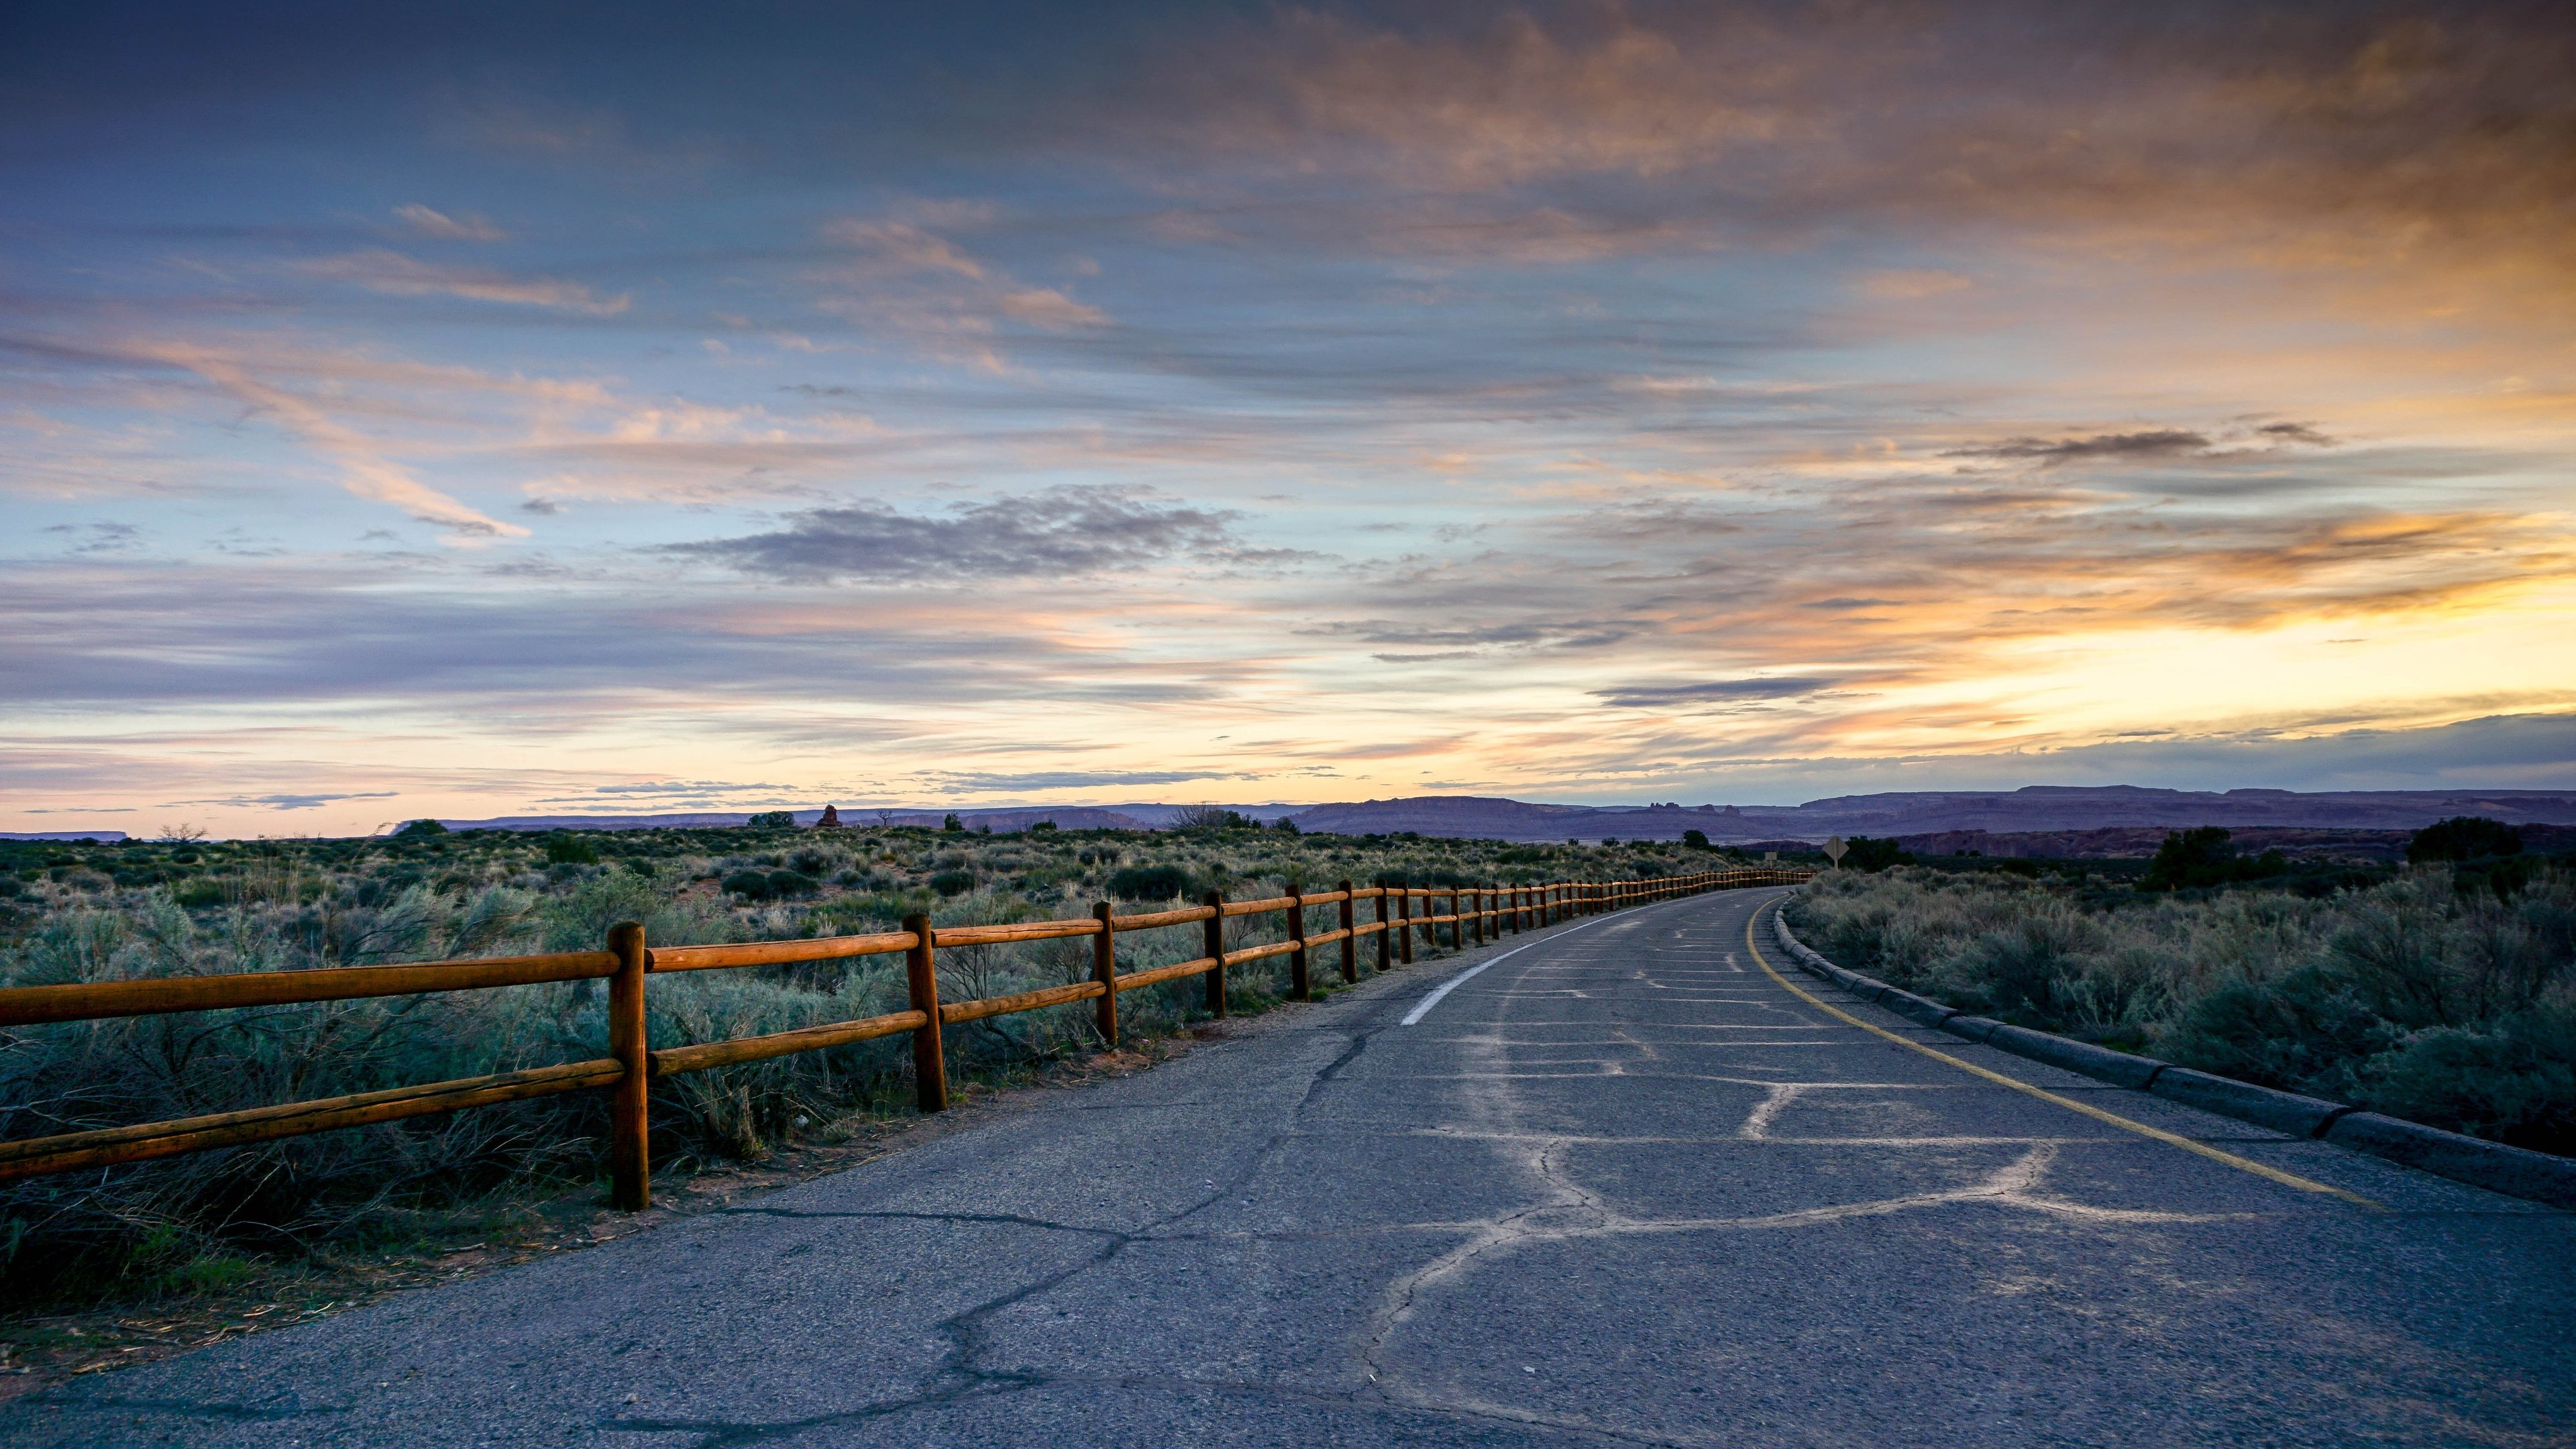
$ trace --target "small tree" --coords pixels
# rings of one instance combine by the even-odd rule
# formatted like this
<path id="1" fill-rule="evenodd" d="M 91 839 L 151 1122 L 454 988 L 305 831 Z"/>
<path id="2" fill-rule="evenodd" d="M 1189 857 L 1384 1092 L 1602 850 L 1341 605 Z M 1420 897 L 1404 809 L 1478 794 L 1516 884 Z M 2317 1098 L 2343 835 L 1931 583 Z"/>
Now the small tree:
<path id="1" fill-rule="evenodd" d="M 1901 864 L 1913 864 L 1916 858 L 1909 852 L 1904 851 L 1895 839 L 1855 836 L 1846 841 L 1847 849 L 1842 864 L 1845 868 L 1866 872 L 1874 872 Z"/>
<path id="2" fill-rule="evenodd" d="M 2468 860 L 2486 857 L 2507 857 L 2520 854 L 2525 846 L 2519 829 L 2488 817 L 2452 817 L 2416 832 L 2406 850 L 2407 859 L 2413 863 Z"/>
<path id="3" fill-rule="evenodd" d="M 413 838 L 448 834 L 447 828 L 436 819 L 423 818 L 411 821 L 395 832 L 395 836 Z"/>
<path id="4" fill-rule="evenodd" d="M 1710 849 L 1710 842 L 1705 832 L 1695 828 L 1684 830 L 1681 839 L 1683 844 L 1689 848 L 1703 850 Z"/>
<path id="5" fill-rule="evenodd" d="M 780 810 L 756 813 L 750 816 L 746 823 L 747 828 L 759 830 L 793 829 L 795 825 L 793 811 Z"/>
<path id="6" fill-rule="evenodd" d="M 1172 821 L 1173 828 L 1181 830 L 1210 829 L 1222 829 L 1241 824 L 1241 817 L 1231 810 L 1209 803 L 1200 804 L 1182 808 L 1175 812 Z"/>
<path id="7" fill-rule="evenodd" d="M 2154 891 L 2206 887 L 2279 875 L 2287 870 L 2287 862 L 2278 850 L 2268 850 L 2252 861 L 2240 857 L 2226 828 L 2207 826 L 2168 834 L 2139 884 L 2139 890 Z"/>
<path id="8" fill-rule="evenodd" d="M 944 816 L 941 828 L 944 833 L 962 833 L 964 828 L 959 815 L 953 812 L 949 812 Z"/>

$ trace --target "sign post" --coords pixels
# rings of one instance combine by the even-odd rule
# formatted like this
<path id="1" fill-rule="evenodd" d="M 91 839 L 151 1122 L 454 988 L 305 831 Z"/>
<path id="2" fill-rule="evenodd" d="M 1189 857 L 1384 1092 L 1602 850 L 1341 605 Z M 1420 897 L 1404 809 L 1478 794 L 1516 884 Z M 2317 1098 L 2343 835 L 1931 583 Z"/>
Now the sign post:
<path id="1" fill-rule="evenodd" d="M 1846 842 L 1838 835 L 1832 835 L 1823 844 L 1822 849 L 1834 866 L 1838 867 L 1840 861 L 1848 850 Z"/>

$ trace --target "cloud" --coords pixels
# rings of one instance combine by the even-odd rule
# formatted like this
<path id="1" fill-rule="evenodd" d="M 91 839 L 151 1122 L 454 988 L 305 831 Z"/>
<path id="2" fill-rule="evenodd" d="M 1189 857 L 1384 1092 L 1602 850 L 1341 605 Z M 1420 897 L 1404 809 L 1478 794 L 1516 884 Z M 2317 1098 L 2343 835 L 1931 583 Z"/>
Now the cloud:
<path id="1" fill-rule="evenodd" d="M 488 220 L 470 213 L 452 217 L 424 205 L 412 203 L 396 207 L 393 214 L 419 235 L 450 240 L 497 241 L 506 239 L 506 234 Z"/>
<path id="2" fill-rule="evenodd" d="M 261 795 L 242 795 L 167 802 L 167 807 L 194 806 L 248 807 L 260 806 L 282 811 L 312 809 L 345 800 L 396 798 L 400 791 L 370 791 L 345 793 L 280 793 Z"/>
<path id="3" fill-rule="evenodd" d="M 1864 279 L 1863 290 L 1868 295 L 1882 299 L 1913 300 L 1965 291 L 1973 285 L 1971 279 L 1958 273 L 1931 269 L 1901 269 L 1875 272 Z"/>
<path id="4" fill-rule="evenodd" d="M 824 240 L 846 251 L 847 258 L 815 275 L 827 290 L 818 305 L 863 327 L 903 332 L 928 343 L 934 352 L 999 375 L 1010 369 L 996 346 L 1002 333 L 1013 327 L 1032 334 L 1083 334 L 1109 327 L 1112 320 L 1105 311 L 1055 288 L 1027 284 L 969 254 L 960 244 L 929 229 L 928 223 L 959 225 L 988 223 L 991 211 L 956 204 L 912 204 L 905 218 L 837 218 L 821 228 Z"/>
<path id="5" fill-rule="evenodd" d="M 190 370 L 270 415 L 341 466 L 343 485 L 356 495 L 402 508 L 417 520 L 449 527 L 451 541 L 471 542 L 494 537 L 525 537 L 528 529 L 500 522 L 415 479 L 408 470 L 386 458 L 368 437 L 335 419 L 318 404 L 260 380 L 235 359 L 186 343 L 142 345 L 137 351 L 165 363 Z"/>
<path id="6" fill-rule="evenodd" d="M 2331 448 L 2337 442 L 2310 425 L 2296 422 L 2280 422 L 2265 425 L 2257 429 L 2258 434 L 2277 443 Z"/>
<path id="7" fill-rule="evenodd" d="M 1112 487 L 1064 487 L 958 506 L 946 517 L 903 514 L 878 504 L 857 504 L 799 512 L 787 528 L 751 536 L 663 546 L 660 552 L 717 562 L 742 571 L 801 581 L 858 580 L 925 583 L 974 578 L 1062 578 L 1139 568 L 1168 560 L 1222 562 L 1281 558 L 1280 551 L 1247 549 L 1229 532 L 1234 513 L 1169 503 L 1143 490 Z"/>
<path id="8" fill-rule="evenodd" d="M 2564 143 L 2576 105 L 2562 79 L 2576 64 L 2576 35 L 2537 6 L 2280 7 L 2243 22 L 2187 12 L 2152 26 L 2025 5 L 1863 3 L 1837 6 L 1531 6 L 1385 15 L 1298 8 L 1174 34 L 1166 59 L 1085 108 L 1092 123 L 1160 165 L 1166 188 L 1200 197 L 1200 216 L 1294 192 L 1308 225 L 1267 217 L 1267 238 L 1237 223 L 1220 228 L 1223 242 L 1521 256 L 1551 244 L 1566 258 L 1694 251 L 1900 230 L 1914 243 L 1978 248 L 2008 237 L 2049 256 L 2086 251 L 2134 275 L 2178 265 L 2250 265 L 2305 287 L 2346 285 L 2412 298 L 2427 311 L 2471 302 L 2492 318 L 2562 319 L 2576 299 L 2576 264 L 2560 241 L 2576 156 Z M 1887 272 L 1903 296 L 1908 272 L 1927 282 L 1947 268 Z"/>
<path id="9" fill-rule="evenodd" d="M 1702 703 L 1729 703 L 1799 697 L 1832 687 L 1836 681 L 1821 677 L 1752 677 L 1737 679 L 1672 685 L 1648 683 L 1625 685 L 1593 692 L 1607 704 L 1617 708 L 1652 709 Z"/>
<path id="10" fill-rule="evenodd" d="M 1989 444 L 1947 450 L 1942 456 L 2037 461 L 2043 468 L 2081 461 L 2154 462 L 2180 458 L 2225 456 L 2219 443 L 2202 431 L 2168 428 L 2050 439 L 2024 436 Z M 2253 430 L 2253 439 L 2270 446 L 2333 447 L 2336 441 L 2306 423 L 2284 422 L 2264 425 Z"/>
<path id="11" fill-rule="evenodd" d="M 983 793 L 1109 788 L 1138 788 L 1206 780 L 1260 778 L 1256 774 L 1205 770 L 1164 770 L 1102 771 L 1062 770 L 1019 773 L 959 772 L 937 771 L 925 776 L 947 790 Z"/>
<path id="12" fill-rule="evenodd" d="M 494 271 L 447 266 L 424 261 L 385 249 L 371 249 L 299 263 L 295 269 L 306 275 L 350 283 L 382 294 L 407 297 L 440 296 L 572 312 L 592 316 L 613 316 L 627 311 L 632 301 L 627 294 L 600 298 L 585 285 L 548 279 L 516 277 Z"/>
<path id="13" fill-rule="evenodd" d="M 2044 467 L 2082 460 L 2155 461 L 2204 453 L 2211 447 L 2211 440 L 2202 433 L 2174 428 L 2053 440 L 2024 437 L 1984 446 L 1950 450 L 1947 456 L 2038 460 Z"/>

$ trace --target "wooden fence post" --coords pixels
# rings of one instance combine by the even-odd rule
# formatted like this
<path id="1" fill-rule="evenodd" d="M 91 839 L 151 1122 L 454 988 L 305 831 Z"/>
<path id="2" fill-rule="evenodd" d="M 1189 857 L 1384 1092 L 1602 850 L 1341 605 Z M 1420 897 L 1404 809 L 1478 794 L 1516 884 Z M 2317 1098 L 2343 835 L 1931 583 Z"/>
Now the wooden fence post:
<path id="1" fill-rule="evenodd" d="M 1486 941 L 1486 929 L 1485 908 L 1487 893 L 1483 887 L 1476 887 L 1469 892 L 1469 898 L 1473 907 L 1475 944 L 1482 946 Z"/>
<path id="2" fill-rule="evenodd" d="M 1286 912 L 1289 938 L 1295 945 L 1290 953 L 1291 981 L 1291 999 L 1302 1001 L 1312 1000 L 1308 950 L 1304 943 L 1306 938 L 1305 905 L 1301 886 L 1291 884 L 1288 889 L 1290 904 Z"/>
<path id="3" fill-rule="evenodd" d="M 913 1039 L 917 1109 L 924 1114 L 942 1111 L 948 1104 L 941 1027 L 939 993 L 935 971 L 934 932 L 928 915 L 917 913 L 903 918 L 902 929 L 915 935 L 915 943 L 906 955 L 910 1009 L 926 1014 L 926 1023 L 914 1030 Z"/>
<path id="4" fill-rule="evenodd" d="M 649 1089 L 645 1005 L 646 954 L 644 926 L 630 921 L 611 926 L 606 948 L 617 957 L 608 997 L 609 1052 L 623 1067 L 623 1074 L 611 1088 L 612 1132 L 612 1207 L 618 1211 L 637 1212 L 650 1207 L 650 1163 L 648 1125 Z"/>
<path id="5" fill-rule="evenodd" d="M 1226 987 L 1225 982 L 1223 912 L 1224 899 L 1222 893 L 1211 890 L 1204 895 L 1202 903 L 1214 912 L 1204 924 L 1204 955 L 1215 959 L 1215 963 L 1206 974 L 1206 1008 L 1214 1017 L 1223 1018 L 1226 1014 Z"/>
<path id="6" fill-rule="evenodd" d="M 1402 963 L 1408 966 L 1414 963 L 1415 955 L 1414 928 L 1412 924 L 1413 889 L 1407 884 L 1399 897 L 1399 931 Z"/>
<path id="7" fill-rule="evenodd" d="M 1352 897 L 1353 887 L 1349 880 L 1341 880 L 1336 887 L 1343 897 L 1339 904 L 1338 917 L 1339 928 L 1343 934 L 1341 945 L 1341 974 L 1345 983 L 1356 983 L 1358 979 L 1357 964 L 1357 942 L 1354 930 L 1356 922 L 1355 903 Z"/>
<path id="8" fill-rule="evenodd" d="M 1375 934 L 1377 947 L 1377 969 L 1382 974 L 1392 969 L 1393 942 L 1390 937 L 1390 921 L 1392 914 L 1388 902 L 1387 887 L 1380 885 L 1374 898 L 1375 923 L 1380 927 Z"/>
<path id="9" fill-rule="evenodd" d="M 1095 1022 L 1107 1048 L 1115 1052 L 1119 1043 L 1119 1027 L 1113 921 L 1114 905 L 1106 900 L 1096 904 L 1093 913 L 1101 928 L 1094 941 L 1093 962 L 1094 979 L 1102 986 L 1102 994 L 1096 1001 Z"/>

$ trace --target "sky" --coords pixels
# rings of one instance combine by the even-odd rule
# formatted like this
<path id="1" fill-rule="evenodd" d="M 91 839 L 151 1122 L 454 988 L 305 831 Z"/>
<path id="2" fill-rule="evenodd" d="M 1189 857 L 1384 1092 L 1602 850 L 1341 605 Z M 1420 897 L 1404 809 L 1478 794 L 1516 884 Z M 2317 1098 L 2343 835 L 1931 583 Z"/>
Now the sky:
<path id="1" fill-rule="evenodd" d="M 411 817 L 913 803 L 1315 802 L 1451 792 L 1584 802 L 1784 803 L 1853 791 L 2117 783 L 2203 788 L 2570 787 L 2576 775 L 2576 26 L 2548 5 L 1865 4 L 19 6 L 0 30 L 0 828 L 348 835 Z"/>

